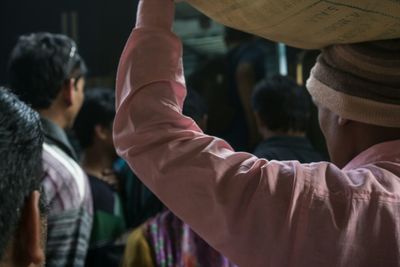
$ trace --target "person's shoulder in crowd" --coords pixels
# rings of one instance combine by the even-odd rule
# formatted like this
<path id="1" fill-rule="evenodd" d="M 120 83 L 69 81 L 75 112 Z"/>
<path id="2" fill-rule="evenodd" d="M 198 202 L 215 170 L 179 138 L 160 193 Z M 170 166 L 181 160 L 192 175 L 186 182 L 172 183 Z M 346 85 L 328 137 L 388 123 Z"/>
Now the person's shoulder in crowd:
<path id="1" fill-rule="evenodd" d="M 303 163 L 319 162 L 325 160 L 318 151 L 316 151 L 310 142 L 306 137 L 280 136 L 276 136 L 267 139 L 261 142 L 255 149 L 253 153 L 256 156 L 260 158 L 264 158 L 268 160 L 277 160 L 281 161 L 296 160 Z"/>

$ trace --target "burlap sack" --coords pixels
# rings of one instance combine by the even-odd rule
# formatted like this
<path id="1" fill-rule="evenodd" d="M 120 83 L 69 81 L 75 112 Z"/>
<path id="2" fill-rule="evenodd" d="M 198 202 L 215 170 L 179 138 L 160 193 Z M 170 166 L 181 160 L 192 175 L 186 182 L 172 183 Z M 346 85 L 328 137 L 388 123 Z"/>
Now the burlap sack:
<path id="1" fill-rule="evenodd" d="M 339 43 L 350 43 L 374 40 L 400 38 L 400 0 L 270 0 L 186 0 L 192 5 L 199 10 L 217 21 L 228 26 L 252 33 L 271 40 L 283 42 L 296 47 L 313 49 Z"/>

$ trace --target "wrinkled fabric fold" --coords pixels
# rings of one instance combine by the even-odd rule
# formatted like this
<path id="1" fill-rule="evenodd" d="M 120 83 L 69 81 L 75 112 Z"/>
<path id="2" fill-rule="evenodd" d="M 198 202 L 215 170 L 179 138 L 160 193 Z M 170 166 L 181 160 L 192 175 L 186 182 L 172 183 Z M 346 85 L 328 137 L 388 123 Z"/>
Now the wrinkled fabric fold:
<path id="1" fill-rule="evenodd" d="M 146 23 L 133 31 L 121 58 L 117 81 L 117 111 L 114 128 L 114 139 L 118 152 L 128 163 L 142 181 L 180 218 L 213 247 L 240 267 L 293 266 L 305 267 L 316 266 L 354 267 L 363 266 L 397 266 L 400 255 L 400 222 L 400 140 L 378 145 L 366 152 L 375 156 L 364 160 L 361 155 L 350 169 L 342 170 L 327 162 L 303 165 L 294 161 L 279 162 L 260 159 L 250 154 L 236 152 L 223 140 L 204 134 L 192 120 L 181 113 L 182 105 L 186 92 L 181 63 L 181 43 L 166 27 L 147 27 Z M 149 20 L 170 11 L 173 6 L 166 0 L 143 0 L 142 4 L 157 3 L 149 12 L 139 14 Z"/>

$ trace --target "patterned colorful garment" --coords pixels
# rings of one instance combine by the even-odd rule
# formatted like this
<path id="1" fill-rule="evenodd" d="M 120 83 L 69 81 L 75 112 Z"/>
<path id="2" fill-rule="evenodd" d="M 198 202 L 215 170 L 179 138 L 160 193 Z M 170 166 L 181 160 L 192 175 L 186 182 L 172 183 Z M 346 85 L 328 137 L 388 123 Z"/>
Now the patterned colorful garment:
<path id="1" fill-rule="evenodd" d="M 56 145 L 44 143 L 43 148 L 43 167 L 45 172 L 45 176 L 42 183 L 49 208 L 47 224 L 46 261 L 46 266 L 66 267 L 69 266 L 80 267 L 84 265 L 89 243 L 90 234 L 92 225 L 92 202 L 89 185 L 86 176 L 78 164 Z"/>
<path id="2" fill-rule="evenodd" d="M 133 232 L 129 238 L 125 252 L 123 267 L 130 267 L 139 266 L 146 267 L 231 267 L 236 266 L 211 247 L 195 233 L 191 230 L 189 226 L 183 222 L 171 212 L 167 211 L 158 215 L 150 220 Z"/>

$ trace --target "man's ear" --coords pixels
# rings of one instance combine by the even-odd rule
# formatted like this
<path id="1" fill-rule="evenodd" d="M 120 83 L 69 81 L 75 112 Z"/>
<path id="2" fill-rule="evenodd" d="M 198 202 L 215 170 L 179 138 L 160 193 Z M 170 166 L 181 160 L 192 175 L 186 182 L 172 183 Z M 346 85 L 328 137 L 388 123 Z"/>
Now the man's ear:
<path id="1" fill-rule="evenodd" d="M 63 98 L 68 107 L 72 105 L 73 103 L 75 87 L 75 79 L 68 79 L 64 84 L 62 90 Z"/>
<path id="2" fill-rule="evenodd" d="M 95 135 L 98 139 L 102 140 L 106 140 L 107 138 L 107 129 L 101 125 L 97 124 L 94 129 Z"/>
<path id="3" fill-rule="evenodd" d="M 15 257 L 17 257 L 16 262 L 20 262 L 22 266 L 42 266 L 45 260 L 45 255 L 43 247 L 43 243 L 42 228 L 43 224 L 42 223 L 39 204 L 40 200 L 40 193 L 37 191 L 33 191 L 28 197 L 25 202 L 25 205 L 22 211 L 20 226 L 18 233 L 16 245 L 18 246 L 15 250 Z"/>

